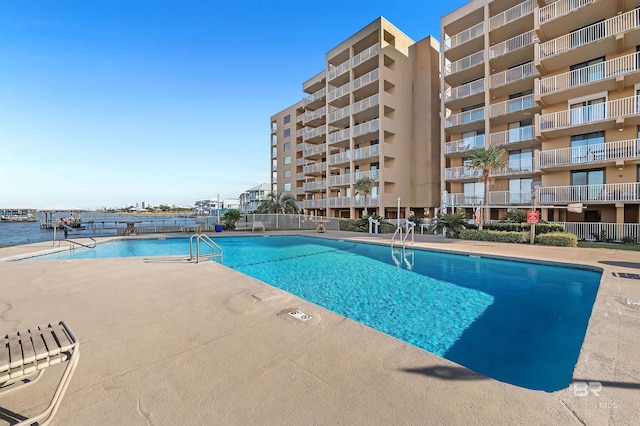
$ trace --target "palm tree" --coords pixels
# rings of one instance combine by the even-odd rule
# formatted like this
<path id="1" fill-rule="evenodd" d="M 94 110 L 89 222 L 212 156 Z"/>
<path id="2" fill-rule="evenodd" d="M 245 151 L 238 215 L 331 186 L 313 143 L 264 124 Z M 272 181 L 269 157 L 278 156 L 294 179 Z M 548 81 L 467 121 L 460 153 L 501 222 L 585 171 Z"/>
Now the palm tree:
<path id="1" fill-rule="evenodd" d="M 224 223 L 226 229 L 235 229 L 235 225 L 238 220 L 240 220 L 241 215 L 240 210 L 236 209 L 230 209 L 225 212 L 223 216 Z"/>
<path id="2" fill-rule="evenodd" d="M 491 169 L 500 169 L 505 167 L 507 163 L 502 159 L 506 151 L 495 146 L 489 146 L 491 147 L 477 149 L 472 152 L 469 157 L 470 161 L 470 167 L 475 170 L 482 170 L 482 178 L 484 185 L 483 214 L 477 228 L 482 229 L 482 225 L 485 217 L 489 214 L 488 207 L 490 177 L 489 176 Z"/>
<path id="3" fill-rule="evenodd" d="M 356 194 L 360 193 L 364 194 L 365 202 L 364 213 L 365 217 L 368 213 L 367 208 L 367 196 L 371 194 L 372 189 L 375 185 L 375 180 L 369 177 L 363 177 L 358 179 L 355 183 L 354 187 Z"/>
<path id="4" fill-rule="evenodd" d="M 465 216 L 465 213 L 461 211 L 456 212 L 443 214 L 439 213 L 436 218 L 436 222 L 435 229 L 437 233 L 441 233 L 444 230 L 446 230 L 446 238 L 457 238 L 462 229 L 464 229 L 467 227 L 468 223 Z"/>
<path id="5" fill-rule="evenodd" d="M 256 210 L 256 213 L 266 214 L 267 213 L 274 213 L 291 214 L 299 212 L 299 208 L 293 195 L 282 192 L 273 191 L 269 194 L 267 199 L 263 200 Z"/>

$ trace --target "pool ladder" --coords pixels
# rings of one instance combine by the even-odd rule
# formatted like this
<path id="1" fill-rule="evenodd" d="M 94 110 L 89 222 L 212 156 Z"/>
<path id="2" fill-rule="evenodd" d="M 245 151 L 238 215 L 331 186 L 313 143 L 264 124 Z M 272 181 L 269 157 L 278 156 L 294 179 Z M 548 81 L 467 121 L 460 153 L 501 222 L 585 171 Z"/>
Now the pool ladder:
<path id="1" fill-rule="evenodd" d="M 189 261 L 195 261 L 195 263 L 199 263 L 200 259 L 212 260 L 219 259 L 219 263 L 223 265 L 223 251 L 221 247 L 213 241 L 210 237 L 205 234 L 193 234 L 190 238 L 190 252 Z M 201 242 L 207 246 L 212 249 L 212 253 L 204 254 L 200 255 L 200 244 Z M 195 258 L 193 252 L 194 246 L 194 239 L 195 241 Z"/>
<path id="2" fill-rule="evenodd" d="M 403 238 L 403 229 L 399 224 L 396 230 L 392 237 L 391 241 L 391 245 L 393 248 L 396 244 L 400 245 L 405 246 L 407 242 L 407 238 L 411 235 L 411 245 L 415 244 L 414 243 L 414 234 L 415 224 L 407 220 L 406 233 Z M 396 241 L 396 237 L 399 239 Z"/>

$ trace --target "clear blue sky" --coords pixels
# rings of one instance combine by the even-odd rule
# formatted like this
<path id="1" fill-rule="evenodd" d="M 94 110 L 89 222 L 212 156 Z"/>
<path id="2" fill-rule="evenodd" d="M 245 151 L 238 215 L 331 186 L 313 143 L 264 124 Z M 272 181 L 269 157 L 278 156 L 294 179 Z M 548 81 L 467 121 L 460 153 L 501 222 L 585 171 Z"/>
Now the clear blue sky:
<path id="1" fill-rule="evenodd" d="M 303 98 L 302 82 L 323 70 L 326 52 L 381 15 L 416 41 L 433 34 L 439 40 L 439 18 L 467 2 L 463 0 L 438 1 L 424 0 L 313 1 L 301 0 L 231 1 L 99 0 L 5 0 L 0 2 L 0 208 L 21 204 L 38 208 L 62 202 L 84 208 L 119 207 L 137 203 L 191 205 L 198 198 L 237 198 L 241 191 L 270 180 L 269 117 Z"/>

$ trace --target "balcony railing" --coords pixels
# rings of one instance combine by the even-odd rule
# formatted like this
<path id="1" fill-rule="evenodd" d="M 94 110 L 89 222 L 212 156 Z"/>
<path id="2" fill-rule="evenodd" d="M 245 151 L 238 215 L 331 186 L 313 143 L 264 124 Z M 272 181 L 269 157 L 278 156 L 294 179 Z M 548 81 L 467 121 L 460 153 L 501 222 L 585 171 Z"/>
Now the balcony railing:
<path id="1" fill-rule="evenodd" d="M 354 56 L 352 62 L 354 67 L 374 56 L 380 52 L 380 45 L 381 44 L 377 43 L 370 47 L 365 50 Z"/>
<path id="2" fill-rule="evenodd" d="M 524 126 L 514 129 L 510 129 L 506 131 L 494 133 L 490 134 L 490 139 L 489 144 L 492 146 L 499 146 L 508 144 L 533 140 L 535 139 L 533 126 Z"/>
<path id="3" fill-rule="evenodd" d="M 378 80 L 379 76 L 379 68 L 377 68 L 373 70 L 354 80 L 353 83 L 353 90 L 356 90 L 363 86 L 364 86 L 374 81 Z"/>
<path id="4" fill-rule="evenodd" d="M 326 96 L 326 88 L 322 88 L 310 96 L 306 98 L 305 97 L 304 104 L 305 106 L 310 104 Z"/>
<path id="5" fill-rule="evenodd" d="M 304 157 L 308 157 L 314 155 L 321 154 L 326 152 L 326 143 L 322 143 L 324 144 L 316 145 L 310 144 L 306 144 L 304 148 L 303 155 Z"/>
<path id="6" fill-rule="evenodd" d="M 466 97 L 471 95 L 477 93 L 484 91 L 484 78 L 470 82 L 457 87 L 448 88 L 445 93 L 445 102 L 447 102 L 458 99 Z"/>
<path id="7" fill-rule="evenodd" d="M 363 159 L 373 157 L 377 157 L 379 153 L 379 145 L 375 144 L 377 145 L 372 145 L 360 148 L 353 151 L 353 156 L 354 160 Z"/>
<path id="8" fill-rule="evenodd" d="M 478 178 L 482 176 L 482 170 L 474 169 L 469 167 L 463 166 L 447 168 L 445 170 L 445 180 L 462 179 L 474 178 Z"/>
<path id="9" fill-rule="evenodd" d="M 640 201 L 640 182 L 633 182 L 629 183 L 605 184 L 542 187 L 538 187 L 540 204 L 551 203 L 573 203 L 577 202 L 590 203 L 612 202 L 625 201 Z"/>
<path id="10" fill-rule="evenodd" d="M 538 164 L 539 168 L 566 166 L 577 164 L 628 159 L 636 159 L 640 158 L 640 148 L 638 143 L 638 139 L 625 140 L 591 145 L 540 151 L 538 159 Z"/>
<path id="11" fill-rule="evenodd" d="M 296 116 L 296 121 L 297 123 L 301 123 L 303 120 L 304 114 L 301 114 Z"/>
<path id="12" fill-rule="evenodd" d="M 572 11 L 598 0 L 558 0 L 539 9 L 538 22 L 541 24 L 567 14 Z M 602 0 L 606 2 L 611 0 Z"/>
<path id="13" fill-rule="evenodd" d="M 367 109 L 379 104 L 379 99 L 380 95 L 377 93 L 373 95 L 359 101 L 353 104 L 353 114 L 356 114 Z"/>
<path id="14" fill-rule="evenodd" d="M 302 137 L 304 134 L 305 128 L 301 128 L 296 131 L 296 137 Z"/>
<path id="15" fill-rule="evenodd" d="M 305 193 L 305 191 L 304 187 L 297 187 L 296 189 L 296 193 L 297 195 L 301 195 Z"/>
<path id="16" fill-rule="evenodd" d="M 329 176 L 328 180 L 328 184 L 329 186 L 333 186 L 348 185 L 354 182 L 353 179 L 353 174 L 350 173 L 346 174 Z"/>
<path id="17" fill-rule="evenodd" d="M 445 143 L 445 154 L 448 154 L 468 151 L 479 148 L 483 148 L 485 145 L 485 134 L 464 138 L 463 139 Z"/>
<path id="18" fill-rule="evenodd" d="M 512 160 L 508 161 L 505 168 L 499 169 L 493 169 L 489 172 L 491 176 L 500 176 L 513 174 L 524 173 L 529 173 L 533 171 L 533 158 L 523 158 L 525 159 Z"/>
<path id="19" fill-rule="evenodd" d="M 305 122 L 313 120 L 313 119 L 321 117 L 326 115 L 326 106 L 324 106 L 316 110 L 308 112 L 304 114 L 304 120 Z"/>
<path id="20" fill-rule="evenodd" d="M 322 125 L 316 128 L 306 128 L 304 134 L 304 138 L 305 140 L 319 136 L 320 136 L 326 133 L 326 125 Z"/>
<path id="21" fill-rule="evenodd" d="M 307 161 L 303 158 L 300 158 L 296 159 L 296 164 L 297 166 L 304 165 L 306 162 Z"/>
<path id="22" fill-rule="evenodd" d="M 349 207 L 351 204 L 351 197 L 333 197 L 329 198 L 329 204 L 328 202 L 329 207 Z"/>
<path id="23" fill-rule="evenodd" d="M 530 77 L 540 75 L 533 62 L 530 62 L 498 73 L 491 76 L 490 85 L 491 88 L 496 88 L 523 79 Z"/>
<path id="24" fill-rule="evenodd" d="M 551 131 L 583 125 L 595 122 L 621 118 L 638 114 L 640 110 L 639 106 L 640 96 L 631 96 L 633 97 L 624 98 L 587 106 L 547 114 L 541 115 L 536 124 L 539 132 Z"/>
<path id="25" fill-rule="evenodd" d="M 332 133 L 330 133 L 328 139 L 328 143 L 331 144 L 345 140 L 349 139 L 350 135 L 350 129 L 348 128 L 343 130 Z"/>
<path id="26" fill-rule="evenodd" d="M 490 31 L 500 27 L 521 17 L 529 14 L 533 12 L 534 4 L 535 4 L 534 0 L 527 0 L 506 10 L 505 11 L 494 16 L 490 20 Z"/>
<path id="27" fill-rule="evenodd" d="M 466 42 L 479 36 L 483 35 L 484 29 L 484 22 L 481 22 L 456 34 L 450 37 L 445 35 L 444 44 L 444 49 L 445 51 L 458 46 Z"/>
<path id="28" fill-rule="evenodd" d="M 600 22 L 596 23 L 552 40 L 539 44 L 539 58 L 544 59 L 585 45 L 605 38 L 626 32 L 632 29 L 640 27 L 640 9 L 635 9 Z"/>
<path id="29" fill-rule="evenodd" d="M 460 59 L 454 62 L 445 61 L 445 68 L 444 72 L 446 76 L 459 72 L 472 67 L 476 65 L 481 64 L 484 60 L 484 50 L 483 50 Z"/>
<path id="30" fill-rule="evenodd" d="M 348 58 L 346 61 L 341 64 L 337 66 L 329 65 L 328 77 L 329 81 L 335 78 L 340 75 L 344 74 L 346 72 L 350 69 L 350 61 Z"/>
<path id="31" fill-rule="evenodd" d="M 347 162 L 349 162 L 351 157 L 351 152 L 352 151 L 348 150 L 343 152 L 335 154 L 330 155 L 329 160 L 329 164 L 332 165 Z"/>
<path id="32" fill-rule="evenodd" d="M 528 45 L 533 44 L 535 39 L 535 30 L 530 30 L 530 31 L 516 36 L 498 44 L 491 47 L 490 50 L 490 59 L 492 59 L 506 54 L 524 47 Z"/>
<path id="33" fill-rule="evenodd" d="M 325 199 L 319 199 L 317 200 L 303 200 L 303 208 L 307 209 L 318 208 L 326 208 L 327 204 L 327 200 Z"/>
<path id="34" fill-rule="evenodd" d="M 593 82 L 631 73 L 640 70 L 640 52 L 636 52 L 585 67 L 577 69 L 561 74 L 536 80 L 536 93 L 543 95 L 562 91 L 574 87 L 585 85 Z"/>
<path id="35" fill-rule="evenodd" d="M 532 108 L 538 105 L 535 105 L 533 99 L 533 95 L 526 95 L 521 97 L 507 100 L 507 101 L 497 103 L 490 106 L 490 117 L 492 118 L 503 115 Z"/>
<path id="36" fill-rule="evenodd" d="M 475 109 L 451 115 L 445 118 L 445 128 L 459 125 L 481 120 L 484 120 L 485 107 L 480 107 Z"/>
<path id="37" fill-rule="evenodd" d="M 373 206 L 378 206 L 379 204 L 379 197 L 375 196 L 369 195 L 365 197 L 364 195 L 360 196 L 361 195 L 356 195 L 353 199 L 353 203 L 354 207 L 364 207 L 366 203 L 367 208 L 368 207 Z"/>
<path id="38" fill-rule="evenodd" d="M 350 112 L 350 107 L 348 104 L 347 106 L 333 111 L 329 114 L 329 122 L 332 122 L 349 116 Z"/>
<path id="39" fill-rule="evenodd" d="M 491 205 L 500 206 L 518 204 L 532 204 L 532 191 L 521 191 L 517 192 L 505 191 L 491 191 L 489 194 L 489 204 Z"/>
<path id="40" fill-rule="evenodd" d="M 313 173 L 322 172 L 326 170 L 326 162 L 321 162 L 319 163 L 318 163 L 307 165 L 303 167 L 303 173 Z"/>
<path id="41" fill-rule="evenodd" d="M 353 127 L 353 137 L 355 137 L 369 133 L 378 131 L 379 127 L 379 119 L 377 118 L 367 122 L 357 125 Z"/>
<path id="42" fill-rule="evenodd" d="M 334 89 L 329 92 L 328 97 L 328 101 L 332 101 L 350 92 L 350 83 L 347 83 L 342 86 Z"/>
<path id="43" fill-rule="evenodd" d="M 303 185 L 304 190 L 307 191 L 313 191 L 322 190 L 326 188 L 327 182 L 324 178 L 323 180 L 314 182 L 305 182 Z"/>
<path id="44" fill-rule="evenodd" d="M 306 175 L 304 173 L 300 172 L 301 173 L 296 173 L 296 180 L 301 180 L 306 178 Z"/>
<path id="45" fill-rule="evenodd" d="M 476 195 L 472 194 L 456 193 L 450 193 L 449 195 L 451 200 L 455 206 L 477 206 L 482 205 L 484 198 L 483 194 Z"/>

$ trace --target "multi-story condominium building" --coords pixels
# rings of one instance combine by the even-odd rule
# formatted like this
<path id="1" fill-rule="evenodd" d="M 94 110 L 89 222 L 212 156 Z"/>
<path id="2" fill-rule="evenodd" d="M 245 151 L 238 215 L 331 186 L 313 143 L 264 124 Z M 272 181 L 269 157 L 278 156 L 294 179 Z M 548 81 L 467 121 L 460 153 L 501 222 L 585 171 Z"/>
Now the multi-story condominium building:
<path id="1" fill-rule="evenodd" d="M 267 199 L 269 194 L 271 191 L 271 186 L 267 183 L 263 183 L 247 190 L 240 195 L 239 199 L 239 203 L 240 209 L 242 213 L 250 213 L 255 211 L 263 200 Z"/>
<path id="2" fill-rule="evenodd" d="M 400 217 L 407 217 L 410 210 L 421 216 L 440 203 L 440 176 L 438 44 L 431 36 L 416 43 L 383 18 L 378 18 L 327 53 L 325 69 L 302 84 L 305 99 L 271 117 L 272 189 L 293 194 L 302 208 L 309 214 L 337 217 L 360 217 L 366 207 L 369 213 L 375 212 L 387 218 L 396 218 L 400 201 Z M 355 183 L 365 176 L 376 181 L 370 195 L 356 194 Z"/>
<path id="3" fill-rule="evenodd" d="M 578 222 L 640 223 L 640 152 L 638 145 L 640 118 L 640 0 L 474 0 L 441 18 L 442 54 L 442 135 L 444 162 L 443 184 L 456 206 L 474 207 L 483 201 L 483 187 L 479 180 L 479 172 L 469 167 L 467 158 L 471 149 L 493 145 L 506 149 L 507 168 L 492 171 L 489 198 L 492 219 L 497 219 L 510 207 L 540 207 L 544 220 Z M 581 202 L 584 207 L 581 213 L 568 212 L 567 205 Z"/>

